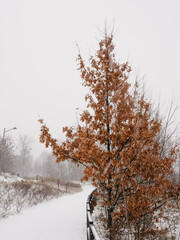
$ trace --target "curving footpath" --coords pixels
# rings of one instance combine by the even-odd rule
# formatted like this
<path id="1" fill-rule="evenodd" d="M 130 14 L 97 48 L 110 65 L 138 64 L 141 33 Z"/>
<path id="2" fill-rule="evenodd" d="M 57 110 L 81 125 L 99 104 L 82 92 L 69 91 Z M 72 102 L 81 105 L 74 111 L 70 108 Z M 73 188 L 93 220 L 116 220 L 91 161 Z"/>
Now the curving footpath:
<path id="1" fill-rule="evenodd" d="M 18 215 L 10 217 L 8 219 L 0 221 L 0 239 L 5 240 L 25 240 L 23 239 L 30 240 L 84 240 L 87 238 L 86 225 L 86 202 L 88 195 L 93 191 L 93 186 L 85 185 L 82 192 L 74 194 L 65 195 L 57 199 L 52 200 L 46 203 L 41 204 L 31 209 L 29 209 Z"/>

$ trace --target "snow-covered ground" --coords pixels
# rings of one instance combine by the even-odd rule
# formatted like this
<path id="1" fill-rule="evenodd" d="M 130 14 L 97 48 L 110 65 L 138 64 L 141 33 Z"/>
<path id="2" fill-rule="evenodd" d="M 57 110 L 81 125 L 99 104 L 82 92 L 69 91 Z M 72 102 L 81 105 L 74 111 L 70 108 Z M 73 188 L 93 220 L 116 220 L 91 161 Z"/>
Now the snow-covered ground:
<path id="1" fill-rule="evenodd" d="M 83 185 L 83 191 L 75 194 L 64 195 L 61 197 L 39 205 L 31 209 L 25 211 L 18 215 L 13 216 L 6 219 L 0 222 L 0 239 L 5 240 L 69 240 L 86 240 L 86 214 L 85 210 L 87 197 L 93 189 L 93 187 L 88 185 Z"/>
<path id="2" fill-rule="evenodd" d="M 19 181 L 23 181 L 24 179 L 16 175 L 15 175 L 8 173 L 0 173 L 0 182 L 6 182 L 10 183 Z"/>

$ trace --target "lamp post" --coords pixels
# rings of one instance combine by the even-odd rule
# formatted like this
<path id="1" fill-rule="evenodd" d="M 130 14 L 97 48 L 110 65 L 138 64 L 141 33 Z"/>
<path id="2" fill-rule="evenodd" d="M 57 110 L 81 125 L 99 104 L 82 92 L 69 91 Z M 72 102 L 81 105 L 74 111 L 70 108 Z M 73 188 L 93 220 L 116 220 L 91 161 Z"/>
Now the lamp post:
<path id="1" fill-rule="evenodd" d="M 3 135 L 3 141 L 5 138 L 5 133 L 10 131 L 13 130 L 17 130 L 17 128 L 15 127 L 12 128 L 7 130 L 4 128 Z"/>

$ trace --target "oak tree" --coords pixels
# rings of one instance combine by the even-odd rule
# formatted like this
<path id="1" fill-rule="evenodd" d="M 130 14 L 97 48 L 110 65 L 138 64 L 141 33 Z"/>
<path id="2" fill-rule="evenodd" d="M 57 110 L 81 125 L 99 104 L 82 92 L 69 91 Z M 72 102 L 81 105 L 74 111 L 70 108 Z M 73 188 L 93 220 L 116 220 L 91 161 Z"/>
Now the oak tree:
<path id="1" fill-rule="evenodd" d="M 52 137 L 47 126 L 41 118 L 41 129 L 40 142 L 45 143 L 46 147 L 50 146 L 58 162 L 66 160 L 70 160 L 74 162 L 78 165 L 84 166 L 84 176 L 82 180 L 86 181 L 90 179 L 95 186 L 99 187 L 99 193 L 102 204 L 106 210 L 106 216 L 107 226 L 110 231 L 109 239 L 116 239 L 113 235 L 113 230 L 119 233 L 127 233 L 128 236 L 133 233 L 136 239 L 144 239 L 150 235 L 160 233 L 160 230 L 156 229 L 153 224 L 162 213 L 162 206 L 169 204 L 169 198 L 175 195 L 176 191 L 174 186 L 168 177 L 172 172 L 172 165 L 176 160 L 176 146 L 170 146 L 167 152 L 162 154 L 164 146 L 160 140 L 160 134 L 162 127 L 162 121 L 158 115 L 153 112 L 151 103 L 147 100 L 145 95 L 139 88 L 137 80 L 134 84 L 130 84 L 129 78 L 132 70 L 128 62 L 121 64 L 117 61 L 114 51 L 113 34 L 108 35 L 106 32 L 103 38 L 99 43 L 99 48 L 94 56 L 90 56 L 89 62 L 87 65 L 79 52 L 77 60 L 83 86 L 89 89 L 89 93 L 84 97 L 87 104 L 87 109 L 83 111 L 79 118 L 81 122 L 76 128 L 70 127 L 64 127 L 63 130 L 66 135 L 65 141 L 58 145 L 58 141 Z"/>

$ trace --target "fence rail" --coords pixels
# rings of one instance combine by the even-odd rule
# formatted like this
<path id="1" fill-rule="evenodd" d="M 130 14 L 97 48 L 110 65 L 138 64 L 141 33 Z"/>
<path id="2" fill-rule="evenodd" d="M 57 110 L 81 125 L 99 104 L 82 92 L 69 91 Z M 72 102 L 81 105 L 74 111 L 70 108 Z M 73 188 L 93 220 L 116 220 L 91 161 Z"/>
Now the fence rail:
<path id="1" fill-rule="evenodd" d="M 30 178 L 23 176 L 22 176 L 18 173 L 11 173 L 19 177 L 26 178 L 24 179 L 36 180 L 38 182 L 43 182 L 41 183 L 46 182 L 44 183 L 49 182 L 54 183 L 58 188 L 61 187 L 59 186 L 64 187 L 65 191 L 67 191 L 72 187 L 74 187 L 75 183 L 71 182 L 63 182 L 59 179 L 54 178 L 54 180 L 52 180 L 51 179 L 52 178 L 45 177 L 38 175 L 37 175 L 33 177 L 28 177 Z M 47 179 L 49 179 L 51 180 L 49 180 Z"/>
<path id="2" fill-rule="evenodd" d="M 86 206 L 87 223 L 87 240 L 102 240 L 98 234 L 94 225 L 92 217 L 92 213 L 94 208 L 94 203 L 96 200 L 96 196 L 95 198 L 94 193 L 98 190 L 96 189 L 88 196 Z"/>

